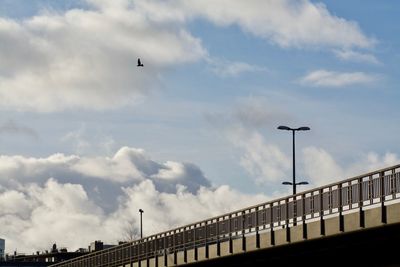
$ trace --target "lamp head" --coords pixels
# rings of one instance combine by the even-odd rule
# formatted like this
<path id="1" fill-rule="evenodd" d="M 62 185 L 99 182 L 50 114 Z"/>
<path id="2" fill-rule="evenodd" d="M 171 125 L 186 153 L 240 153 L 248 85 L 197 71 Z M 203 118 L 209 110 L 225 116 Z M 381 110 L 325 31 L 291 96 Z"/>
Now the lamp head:
<path id="1" fill-rule="evenodd" d="M 303 131 L 307 131 L 311 129 L 308 127 L 300 127 L 297 129 L 295 130 Z"/>
<path id="2" fill-rule="evenodd" d="M 282 182 L 283 185 L 293 185 L 293 183 L 291 182 Z"/>
<path id="3" fill-rule="evenodd" d="M 296 183 L 296 185 L 306 185 L 310 184 L 306 181 L 301 181 L 303 182 Z"/>
<path id="4" fill-rule="evenodd" d="M 280 126 L 276 129 L 283 130 L 292 130 L 290 127 L 286 126 Z"/>
<path id="5" fill-rule="evenodd" d="M 139 212 L 141 213 L 145 212 L 141 209 L 139 209 Z"/>

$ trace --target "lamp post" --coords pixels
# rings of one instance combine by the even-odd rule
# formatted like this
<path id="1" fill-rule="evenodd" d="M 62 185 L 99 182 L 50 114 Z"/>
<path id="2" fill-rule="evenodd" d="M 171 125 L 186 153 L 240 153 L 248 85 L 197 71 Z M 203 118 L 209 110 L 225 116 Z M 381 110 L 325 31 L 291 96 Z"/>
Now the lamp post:
<path id="1" fill-rule="evenodd" d="M 141 209 L 139 209 L 140 215 L 140 230 L 141 240 L 143 237 L 143 228 L 142 219 L 142 215 L 144 211 Z"/>
<path id="2" fill-rule="evenodd" d="M 308 127 L 291 128 L 287 126 L 279 126 L 278 129 L 281 130 L 285 130 L 292 131 L 292 136 L 293 144 L 292 148 L 293 150 L 292 155 L 293 153 L 293 181 L 291 182 L 284 182 L 281 184 L 286 185 L 292 185 L 293 187 L 293 195 L 297 194 L 296 193 L 296 186 L 299 185 L 306 185 L 309 183 L 305 181 L 304 181 L 297 183 L 296 184 L 296 179 L 295 160 L 295 132 L 298 131 L 307 131 L 311 129 Z"/>

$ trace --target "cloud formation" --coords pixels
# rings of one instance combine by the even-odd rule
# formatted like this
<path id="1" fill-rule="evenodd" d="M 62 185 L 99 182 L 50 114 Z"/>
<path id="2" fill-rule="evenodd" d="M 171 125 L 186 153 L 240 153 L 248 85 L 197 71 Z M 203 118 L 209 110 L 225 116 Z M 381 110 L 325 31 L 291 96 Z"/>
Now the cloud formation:
<path id="1" fill-rule="evenodd" d="M 224 139 L 229 141 L 236 149 L 238 153 L 238 164 L 249 174 L 249 178 L 259 185 L 280 186 L 281 182 L 292 176 L 292 155 L 290 151 L 284 150 L 276 143 L 271 140 L 271 130 L 275 132 L 278 125 L 291 125 L 293 121 L 297 124 L 296 119 L 281 111 L 261 97 L 253 98 L 242 99 L 232 112 L 218 114 L 208 117 L 209 121 L 222 135 Z M 400 161 L 398 155 L 390 152 L 380 155 L 374 152 L 359 155 L 358 159 L 351 162 L 338 162 L 332 154 L 324 148 L 311 146 L 297 152 L 296 167 L 298 179 L 309 181 L 310 185 L 301 189 L 305 189 L 345 179 L 360 174 L 378 169 L 395 165 Z M 282 188 L 277 187 L 280 195 L 284 192 Z"/>
<path id="2" fill-rule="evenodd" d="M 264 72 L 269 71 L 264 67 L 249 64 L 244 62 L 234 62 L 221 60 L 217 60 L 213 59 L 215 60 L 210 60 L 211 68 L 212 71 L 217 75 L 224 78 L 227 77 L 235 77 L 240 75 L 240 74 L 252 72 Z"/>
<path id="3" fill-rule="evenodd" d="M 311 72 L 301 79 L 301 84 L 308 85 L 316 87 L 343 87 L 360 84 L 365 84 L 367 85 L 375 82 L 379 79 L 378 75 L 361 72 L 339 72 L 323 70 L 318 70 Z"/>
<path id="4" fill-rule="evenodd" d="M 36 16 L 20 20 L 0 18 L 0 70 L 0 106 L 6 109 L 51 112 L 77 108 L 97 110 L 116 108 L 138 102 L 157 85 L 157 81 L 164 69 L 173 66 L 197 61 L 208 56 L 208 52 L 203 48 L 201 41 L 190 33 L 186 26 L 193 20 L 204 19 L 220 27 L 236 25 L 244 31 L 286 48 L 296 48 L 313 47 L 344 50 L 353 49 L 370 49 L 376 42 L 364 34 L 356 23 L 332 15 L 324 4 L 312 2 L 308 0 L 297 1 L 293 0 L 274 1 L 254 0 L 245 1 L 235 0 L 207 1 L 191 0 L 166 1 L 120 0 L 116 1 L 86 0 L 88 9 L 70 9 L 63 13 L 44 11 Z M 246 71 L 259 71 L 263 69 L 243 62 L 234 62 L 228 66 L 219 64 L 213 67 L 217 74 L 225 76 L 233 76 Z M 146 68 L 136 68 L 136 61 L 138 57 L 142 58 Z M 342 52 L 341 57 L 355 57 Z"/>
<path id="5" fill-rule="evenodd" d="M 370 152 L 361 156 L 359 159 L 344 166 L 341 165 L 335 161 L 334 157 L 325 150 L 321 148 L 313 147 L 308 147 L 303 149 L 303 165 L 305 176 L 310 180 L 313 185 L 320 185 L 345 179 L 364 173 L 391 166 L 398 164 L 400 160 L 398 155 L 390 152 L 380 155 L 374 152 Z"/>
<path id="6" fill-rule="evenodd" d="M 199 17 L 210 21 L 219 26 L 237 25 L 244 31 L 277 44 L 283 47 L 300 47 L 363 48 L 369 48 L 374 45 L 375 40 L 364 35 L 357 23 L 332 15 L 323 3 L 314 3 L 308 0 L 284 0 L 280 1 L 264 0 L 252 0 L 248 1 L 230 0 L 213 1 L 209 0 L 153 0 L 151 1 L 135 1 L 137 6 L 149 15 L 157 14 L 157 18 L 164 21 L 173 20 L 184 21 Z"/>
<path id="7" fill-rule="evenodd" d="M 267 143 L 259 132 L 255 130 L 250 131 L 239 127 L 228 132 L 228 138 L 235 146 L 243 151 L 240 161 L 240 165 L 254 178 L 257 184 L 265 184 L 278 181 L 279 180 L 286 176 L 286 172 L 290 169 L 291 165 L 290 157 L 289 157 L 282 152 L 277 145 Z"/>
<path id="8" fill-rule="evenodd" d="M 148 235 L 266 201 L 268 197 L 264 195 L 252 195 L 244 194 L 225 185 L 213 187 L 198 167 L 193 164 L 169 161 L 165 163 L 159 163 L 149 158 L 142 149 L 123 147 L 112 157 L 94 158 L 57 154 L 44 158 L 28 158 L 20 156 L 0 156 L 0 236 L 6 239 L 8 253 L 17 248 L 19 252 L 31 253 L 37 250 L 45 250 L 55 242 L 60 246 L 67 247 L 70 251 L 87 245 L 94 240 L 100 239 L 109 243 L 114 243 L 125 238 L 129 227 L 136 233 L 140 230 L 138 208 L 144 209 L 145 222 L 144 233 Z M 370 170 L 396 164 L 399 160 L 397 155 L 390 153 L 381 156 L 374 153 L 367 154 L 360 160 L 345 166 L 340 166 L 327 151 L 320 148 L 310 147 L 303 150 L 303 160 L 299 162 L 299 169 L 312 186 L 319 185 L 338 180 Z M 266 144 L 259 135 L 254 132 L 250 139 L 243 135 L 239 145 L 245 152 L 242 161 L 243 166 L 257 178 L 265 178 L 262 182 L 274 182 L 275 178 L 282 179 L 284 173 L 290 169 L 291 161 L 278 147 Z M 114 205 L 107 205 L 114 201 Z"/>
<path id="9" fill-rule="evenodd" d="M 113 1 L 107 4 L 95 1 L 90 10 L 72 9 L 63 14 L 45 13 L 19 21 L 4 18 L 0 18 L 0 57 L 4 59 L 0 64 L 0 105 L 5 108 L 48 112 L 66 109 L 80 108 L 97 110 L 117 107 L 137 102 L 153 88 L 158 77 L 163 69 L 170 66 L 194 61 L 205 55 L 200 40 L 195 38 L 181 26 L 159 23 L 141 14 L 131 5 L 123 5 L 123 1 Z M 140 57 L 147 68 L 136 68 L 136 61 Z"/>
<path id="10" fill-rule="evenodd" d="M 305 147 L 296 161 L 297 177 L 301 177 L 301 180 L 309 181 L 310 185 L 302 188 L 305 189 L 343 180 L 360 174 L 399 164 L 400 160 L 399 156 L 394 153 L 388 152 L 381 155 L 377 153 L 373 152 L 362 154 L 355 160 L 346 164 L 341 164 L 336 161 L 334 156 L 323 148 L 315 147 Z M 273 185 L 274 183 L 281 182 L 291 176 L 292 166 L 291 154 L 283 152 L 279 146 L 267 142 L 261 134 L 257 131 L 237 130 L 228 135 L 235 146 L 242 151 L 242 155 L 240 159 L 240 164 L 251 176 L 257 184 Z"/>
<path id="11" fill-rule="evenodd" d="M 137 232 L 139 228 L 137 209 L 142 208 L 145 212 L 146 225 L 144 229 L 146 235 L 158 232 L 261 202 L 267 200 L 265 195 L 247 195 L 232 189 L 228 186 L 212 187 L 209 181 L 195 164 L 170 161 L 159 163 L 150 159 L 142 149 L 123 147 L 112 157 L 82 157 L 75 155 L 54 154 L 46 158 L 29 158 L 21 156 L 0 156 L 0 236 L 6 239 L 8 253 L 16 248 L 21 252 L 29 253 L 39 250 L 48 249 L 54 242 L 71 250 L 86 246 L 94 240 L 102 239 L 107 242 L 115 243 L 125 238 L 127 226 L 132 227 Z"/>
<path id="12" fill-rule="evenodd" d="M 101 180 L 122 185 L 132 183 L 136 183 L 148 179 L 153 181 L 161 191 L 176 190 L 175 186 L 179 184 L 187 187 L 187 191 L 195 192 L 202 186 L 210 187 L 210 183 L 199 168 L 195 164 L 170 161 L 163 163 L 159 163 L 150 159 L 142 149 L 122 147 L 111 157 L 103 157 L 97 156 L 89 157 L 83 157 L 75 155 L 53 154 L 46 158 L 29 158 L 22 156 L 0 156 L 0 181 L 4 184 L 11 185 L 15 180 L 26 182 L 43 182 L 52 176 L 63 182 L 71 182 L 69 181 L 84 183 L 89 180 Z"/>
<path id="13" fill-rule="evenodd" d="M 347 61 L 350 61 L 362 63 L 366 63 L 378 65 L 382 64 L 374 55 L 367 53 L 361 53 L 356 51 L 350 50 L 337 50 L 333 52 L 335 53 L 335 55 L 340 59 Z"/>

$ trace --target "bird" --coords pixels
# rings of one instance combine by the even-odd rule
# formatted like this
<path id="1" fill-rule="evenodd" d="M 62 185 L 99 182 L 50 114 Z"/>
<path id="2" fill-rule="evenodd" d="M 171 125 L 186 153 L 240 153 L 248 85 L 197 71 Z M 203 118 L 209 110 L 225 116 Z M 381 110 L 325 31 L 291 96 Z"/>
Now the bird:
<path id="1" fill-rule="evenodd" d="M 137 65 L 137 67 L 144 67 L 144 66 L 141 62 L 140 58 L 138 58 Z"/>

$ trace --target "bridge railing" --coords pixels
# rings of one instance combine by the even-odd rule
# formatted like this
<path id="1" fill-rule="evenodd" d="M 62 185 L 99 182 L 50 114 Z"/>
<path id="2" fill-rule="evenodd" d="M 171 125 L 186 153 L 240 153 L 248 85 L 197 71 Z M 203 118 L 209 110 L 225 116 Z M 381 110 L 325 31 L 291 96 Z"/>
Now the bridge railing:
<path id="1" fill-rule="evenodd" d="M 258 233 L 262 231 L 271 231 L 275 228 L 289 227 L 293 225 L 306 223 L 306 221 L 318 218 L 322 218 L 355 209 L 361 209 L 373 205 L 380 205 L 384 206 L 386 202 L 400 198 L 400 164 L 392 167 L 372 172 L 342 181 L 306 191 L 293 195 L 257 205 L 174 229 L 108 249 L 96 252 L 53 265 L 52 266 L 78 267 L 97 266 L 118 266 L 151 258 L 167 255 L 197 247 L 201 247 L 226 240 L 238 238 L 253 233 Z"/>

